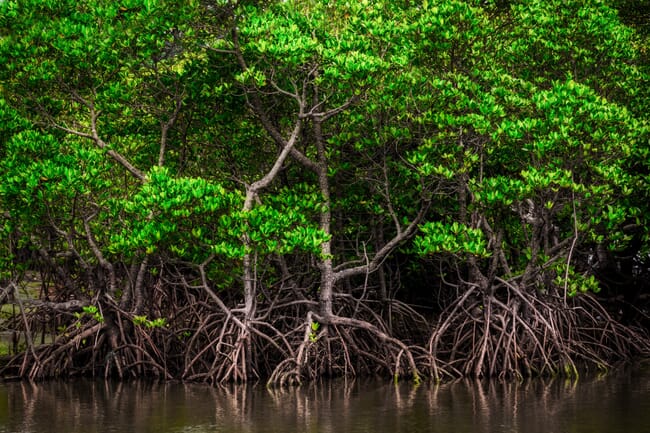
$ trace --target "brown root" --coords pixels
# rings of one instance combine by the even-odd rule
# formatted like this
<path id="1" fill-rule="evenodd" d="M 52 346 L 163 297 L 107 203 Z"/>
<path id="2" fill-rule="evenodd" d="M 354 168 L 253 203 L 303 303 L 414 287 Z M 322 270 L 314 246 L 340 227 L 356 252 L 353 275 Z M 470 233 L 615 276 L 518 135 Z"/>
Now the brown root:
<path id="1" fill-rule="evenodd" d="M 577 376 L 582 367 L 594 367 L 598 369 L 608 369 L 617 361 L 628 359 L 636 355 L 650 353 L 647 338 L 634 329 L 624 326 L 612 318 L 602 306 L 591 296 L 587 294 L 566 300 L 559 297 L 522 289 L 514 282 L 497 279 L 500 283 L 491 294 L 481 293 L 476 286 L 469 289 L 444 311 L 429 340 L 428 350 L 434 362 L 433 375 L 437 380 L 443 377 L 437 364 L 442 361 L 447 363 L 447 373 L 458 376 L 516 378 L 545 375 Z"/>
<path id="2" fill-rule="evenodd" d="M 354 309 L 360 317 L 355 318 L 338 315 L 326 317 L 311 311 L 306 313 L 304 322 L 297 328 L 301 330 L 301 337 L 294 355 L 285 359 L 276 366 L 269 378 L 268 383 L 281 386 L 301 383 L 305 380 L 315 380 L 322 377 L 351 377 L 372 375 L 383 376 L 389 375 L 396 380 L 403 377 L 411 377 L 416 383 L 421 380 L 421 374 L 415 354 L 426 357 L 426 353 L 415 345 L 408 345 L 389 331 L 388 326 L 380 316 L 367 306 L 360 308 L 358 302 Z M 394 309 L 395 315 L 399 310 L 411 312 L 409 308 L 402 306 Z M 346 300 L 340 302 L 343 312 L 346 308 Z M 422 318 L 418 314 L 414 314 L 416 320 Z M 407 323 L 407 318 L 401 318 Z"/>
<path id="3" fill-rule="evenodd" d="M 271 385 L 288 386 L 327 377 L 375 376 L 413 379 L 430 378 L 436 381 L 464 376 L 514 378 L 543 375 L 575 376 L 582 367 L 606 369 L 623 360 L 650 353 L 647 334 L 616 321 L 595 297 L 585 294 L 567 299 L 522 288 L 517 281 L 495 278 L 496 284 L 489 292 L 471 285 L 443 310 L 434 326 L 410 306 L 396 301 L 378 301 L 339 294 L 334 300 L 334 314 L 328 316 L 318 312 L 318 303 L 303 296 L 299 289 L 282 287 L 266 291 L 257 301 L 253 313 L 244 309 L 241 299 L 212 291 L 207 284 L 191 285 L 182 279 L 168 281 L 156 291 L 148 309 L 150 317 L 128 311 L 107 296 L 85 301 L 50 303 L 34 303 L 20 307 L 9 325 L 19 334 L 21 349 L 2 359 L 0 375 L 36 379 L 81 375 L 122 379 L 144 377 L 206 382 L 211 384 L 265 380 Z"/>

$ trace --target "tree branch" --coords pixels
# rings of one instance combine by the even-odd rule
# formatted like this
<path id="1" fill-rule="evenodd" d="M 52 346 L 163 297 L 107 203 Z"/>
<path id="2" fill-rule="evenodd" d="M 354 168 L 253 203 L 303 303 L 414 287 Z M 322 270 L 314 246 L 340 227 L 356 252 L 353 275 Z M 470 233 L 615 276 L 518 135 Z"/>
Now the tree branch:
<path id="1" fill-rule="evenodd" d="M 302 126 L 302 122 L 298 120 L 290 137 L 286 142 L 280 154 L 277 158 L 272 168 L 268 171 L 264 177 L 256 181 L 247 188 L 247 195 L 244 207 L 245 210 L 250 210 L 254 198 L 258 191 L 268 186 L 277 175 L 296 142 Z"/>
<path id="2" fill-rule="evenodd" d="M 287 147 L 287 143 L 278 129 L 274 126 L 263 108 L 262 101 L 257 93 L 251 93 L 251 100 L 249 105 L 262 124 L 263 127 L 269 134 L 279 147 L 283 149 Z M 288 149 L 292 157 L 315 173 L 319 173 L 319 166 L 293 146 Z M 238 36 L 238 31 L 233 29 L 234 53 L 236 58 L 240 66 L 243 70 L 247 70 L 248 67 L 241 51 Z M 304 103 L 300 103 L 301 107 L 299 117 L 303 115 Z"/>
<path id="3" fill-rule="evenodd" d="M 91 109 L 91 137 L 98 147 L 106 151 L 108 155 L 125 168 L 135 177 L 140 181 L 144 181 L 146 178 L 144 174 L 130 163 L 127 159 L 117 152 L 112 149 L 109 149 L 107 145 L 99 136 L 97 129 L 97 119 L 101 111 L 96 111 L 93 106 Z"/>
<path id="4" fill-rule="evenodd" d="M 420 210 L 418 214 L 410 224 L 401 232 L 397 234 L 381 248 L 367 264 L 362 265 L 351 268 L 341 270 L 334 273 L 332 278 L 336 281 L 354 276 L 373 272 L 377 270 L 381 264 L 386 258 L 399 244 L 413 236 L 416 232 L 419 224 L 423 219 L 426 212 L 429 206 L 428 201 Z"/>
<path id="5" fill-rule="evenodd" d="M 161 137 L 158 164 L 159 168 L 163 166 L 165 161 L 165 153 L 167 145 L 168 134 L 169 130 L 173 127 L 177 120 L 180 111 L 182 106 L 182 95 L 174 94 L 175 100 L 175 104 L 174 109 L 169 119 L 165 122 L 161 122 Z"/>

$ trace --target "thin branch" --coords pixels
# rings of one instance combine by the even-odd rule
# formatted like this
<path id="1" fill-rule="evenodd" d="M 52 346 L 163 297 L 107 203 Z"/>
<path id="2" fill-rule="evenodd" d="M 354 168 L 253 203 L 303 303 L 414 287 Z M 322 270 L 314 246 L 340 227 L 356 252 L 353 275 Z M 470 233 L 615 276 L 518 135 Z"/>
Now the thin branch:
<path id="1" fill-rule="evenodd" d="M 321 101 L 318 105 L 314 107 L 308 112 L 302 115 L 304 119 L 305 118 L 313 118 L 317 119 L 321 122 L 325 122 L 332 117 L 342 112 L 352 105 L 352 104 L 358 100 L 358 96 L 355 95 L 351 97 L 341 105 L 335 108 L 328 110 L 324 112 L 316 112 L 315 110 L 326 102 L 325 100 Z"/>
<path id="2" fill-rule="evenodd" d="M 257 93 L 252 93 L 249 105 L 252 110 L 261 122 L 263 127 L 269 134 L 276 144 L 282 148 L 286 148 L 287 143 L 281 133 L 273 124 L 264 110 L 261 99 Z M 288 149 L 292 157 L 315 173 L 319 173 L 320 169 L 316 163 L 306 156 L 293 146 Z M 247 70 L 248 67 L 240 48 L 238 34 L 236 28 L 233 32 L 233 38 L 235 49 L 234 53 L 239 64 L 243 70 Z M 304 104 L 301 104 L 299 116 L 303 115 Z"/>
<path id="3" fill-rule="evenodd" d="M 89 216 L 83 220 L 84 227 L 88 244 L 99 263 L 109 274 L 109 293 L 113 296 L 116 292 L 117 288 L 116 275 L 112 263 L 106 260 L 96 243 L 92 234 L 89 222 L 96 216 L 96 213 Z"/>
<path id="4" fill-rule="evenodd" d="M 576 207 L 575 202 L 575 194 L 572 190 L 572 205 L 574 228 L 574 235 L 569 251 L 567 258 L 565 274 L 564 279 L 564 292 L 563 301 L 566 308 L 567 303 L 567 299 L 568 285 L 570 264 L 572 259 L 573 252 L 579 236 L 578 229 L 578 224 Z"/>
<path id="5" fill-rule="evenodd" d="M 245 210 L 250 210 L 254 198 L 258 191 L 268 186 L 274 179 L 277 175 L 296 142 L 302 126 L 302 122 L 298 120 L 290 137 L 286 142 L 280 154 L 277 158 L 273 166 L 266 174 L 263 178 L 256 181 L 247 188 L 247 195 L 244 207 Z"/>
<path id="6" fill-rule="evenodd" d="M 176 122 L 180 111 L 182 106 L 182 94 L 180 95 L 175 95 L 175 104 L 174 109 L 169 119 L 165 123 L 161 122 L 161 137 L 158 164 L 159 168 L 163 166 L 165 161 L 165 154 L 167 143 L 169 129 L 171 129 Z"/>
<path id="7" fill-rule="evenodd" d="M 297 93 L 293 93 L 285 90 L 280 87 L 279 86 L 275 81 L 271 79 L 269 82 L 279 93 L 289 97 L 295 100 L 299 105 L 300 106 L 301 105 L 303 100 Z"/>
<path id="8" fill-rule="evenodd" d="M 129 171 L 136 178 L 143 182 L 146 178 L 144 174 L 130 163 L 125 157 L 112 149 L 109 149 L 107 144 L 100 138 L 97 129 L 97 119 L 101 111 L 97 111 L 93 108 L 91 108 L 91 135 L 93 140 L 101 149 L 106 150 L 107 154 Z"/>
<path id="9" fill-rule="evenodd" d="M 336 281 L 353 276 L 372 272 L 376 271 L 387 257 L 399 244 L 408 239 L 417 231 L 419 223 L 423 220 L 425 214 L 429 206 L 428 203 L 421 208 L 418 214 L 408 226 L 405 230 L 397 234 L 380 249 L 369 263 L 351 268 L 345 269 L 335 272 L 333 276 L 335 281 Z"/>
<path id="10" fill-rule="evenodd" d="M 31 300 L 25 301 L 25 304 L 36 307 L 53 310 L 59 312 L 66 312 L 79 311 L 83 307 L 88 305 L 88 302 L 76 299 L 71 300 L 62 302 L 56 302 L 35 300 Z"/>
<path id="11" fill-rule="evenodd" d="M 52 122 L 51 125 L 55 128 L 68 133 L 72 135 L 75 135 L 80 137 L 89 139 L 93 140 L 94 139 L 92 135 L 87 133 L 81 132 L 81 131 L 66 127 L 57 123 Z"/>

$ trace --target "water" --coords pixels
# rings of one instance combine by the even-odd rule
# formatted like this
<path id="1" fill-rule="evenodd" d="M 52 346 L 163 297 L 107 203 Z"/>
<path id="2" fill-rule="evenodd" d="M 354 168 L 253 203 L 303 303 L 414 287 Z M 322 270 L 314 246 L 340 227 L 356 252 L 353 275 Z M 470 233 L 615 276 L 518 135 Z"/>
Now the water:
<path id="1" fill-rule="evenodd" d="M 332 382 L 281 390 L 270 390 L 262 386 L 235 386 L 223 388 L 192 384 L 162 384 L 143 382 L 121 383 L 83 380 L 37 383 L 0 383 L 0 433 L 99 432 L 213 433 L 228 432 L 282 433 L 286 432 L 353 433 L 431 432 L 444 433 L 490 433 L 507 432 L 546 433 L 650 433 L 650 369 L 614 373 L 603 378 L 582 379 L 577 382 L 537 380 L 521 383 L 459 381 L 438 386 L 425 384 L 418 387 L 377 381 Z"/>

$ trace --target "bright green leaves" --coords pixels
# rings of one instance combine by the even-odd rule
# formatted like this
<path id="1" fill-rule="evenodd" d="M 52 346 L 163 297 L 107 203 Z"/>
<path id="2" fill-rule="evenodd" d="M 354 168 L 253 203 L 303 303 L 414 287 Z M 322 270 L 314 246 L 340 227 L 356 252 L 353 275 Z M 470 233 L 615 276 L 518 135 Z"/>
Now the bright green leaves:
<path id="1" fill-rule="evenodd" d="M 329 235 L 325 234 L 318 228 L 315 217 L 319 212 L 322 205 L 320 196 L 305 185 L 297 185 L 291 189 L 285 188 L 264 198 L 263 204 L 254 207 L 251 211 L 239 213 L 235 216 L 243 221 L 244 233 L 249 241 L 251 246 L 257 253 L 268 254 L 274 253 L 287 254 L 297 250 L 307 251 L 316 254 L 320 253 L 319 247 L 324 242 L 329 239 Z"/>
<path id="2" fill-rule="evenodd" d="M 411 18 L 411 40 L 417 43 L 417 57 L 416 64 L 424 66 L 432 63 L 446 71 L 453 71 L 459 69 L 470 69 L 470 65 L 475 64 L 484 60 L 480 51 L 483 47 L 484 41 L 490 28 L 485 15 L 481 10 L 470 6 L 468 2 L 458 1 L 446 1 L 444 2 L 434 2 L 424 7 L 419 7 L 412 11 L 414 14 Z"/>
<path id="3" fill-rule="evenodd" d="M 473 186 L 472 191 L 475 202 L 479 205 L 483 205 L 489 208 L 497 208 L 501 206 L 510 206 L 516 201 L 528 196 L 530 191 L 530 185 L 528 185 L 520 179 L 514 179 L 509 176 L 498 176 L 485 178 L 481 183 Z"/>
<path id="4" fill-rule="evenodd" d="M 567 263 L 556 263 L 554 266 L 554 270 L 557 275 L 553 283 L 570 297 L 589 292 L 596 293 L 600 292 L 600 287 L 597 281 L 593 275 L 585 275 L 578 272 L 571 266 L 567 267 Z"/>
<path id="5" fill-rule="evenodd" d="M 324 14 L 324 26 L 329 32 L 321 34 L 324 46 L 322 53 L 323 61 L 323 76 L 332 85 L 348 91 L 355 88 L 360 89 L 375 84 L 375 77 L 388 69 L 391 65 L 385 61 L 384 55 L 395 53 L 392 43 L 392 34 L 400 25 L 398 16 L 394 21 L 386 19 L 385 10 L 386 2 L 379 2 L 347 2 L 344 6 L 340 1 L 337 5 L 337 14 L 342 15 L 340 21 L 327 23 L 329 16 Z"/>
<path id="6" fill-rule="evenodd" d="M 574 187 L 572 179 L 572 172 L 562 169 L 556 169 L 531 167 L 529 170 L 522 170 L 521 175 L 524 187 L 520 192 L 519 198 L 525 198 L 529 196 L 535 196 L 537 193 L 547 191 L 557 191 L 561 189 L 568 191 Z"/>
<path id="7" fill-rule="evenodd" d="M 89 305 L 82 307 L 82 312 L 74 312 L 73 317 L 77 320 L 71 325 L 78 329 L 82 327 L 82 322 L 85 322 L 89 320 L 93 321 L 97 323 L 104 323 L 105 319 L 102 313 L 100 308 L 95 305 Z M 65 334 L 67 330 L 65 325 L 63 325 L 58 328 L 59 332 L 63 333 Z M 82 340 L 82 344 L 86 344 L 86 339 Z"/>
<path id="8" fill-rule="evenodd" d="M 311 342 L 313 343 L 317 342 L 318 338 L 317 333 L 320 327 L 320 323 L 316 322 L 311 322 L 310 326 L 311 330 L 309 336 Z"/>
<path id="9" fill-rule="evenodd" d="M 93 190 L 109 188 L 112 181 L 103 178 L 102 159 L 97 151 L 85 149 L 72 139 L 64 144 L 57 137 L 30 130 L 26 130 L 12 136 L 5 145 L 7 153 L 4 159 L 0 160 L 1 184 L 0 193 L 5 209 L 11 212 L 16 221 L 28 220 L 35 224 L 44 223 L 48 218 L 56 220 L 62 216 L 57 214 L 65 208 L 63 204 L 89 196 Z"/>
<path id="10" fill-rule="evenodd" d="M 230 241 L 236 244 L 222 253 L 235 257 L 241 254 L 236 243 L 240 232 L 236 226 L 223 227 L 229 222 L 219 218 L 242 205 L 244 199 L 239 193 L 226 191 L 221 185 L 213 183 L 201 178 L 173 178 L 166 169 L 155 169 L 150 172 L 148 179 L 130 199 L 118 204 L 118 209 L 122 208 L 127 218 L 127 223 L 123 230 L 112 237 L 111 242 L 113 251 L 129 255 L 143 250 L 146 254 L 167 252 L 187 259 L 200 261 L 209 255 L 211 246 Z"/>
<path id="11" fill-rule="evenodd" d="M 357 90 L 373 83 L 373 76 L 389 67 L 378 53 L 387 42 L 379 39 L 376 35 L 391 27 L 391 23 L 383 20 L 380 11 L 381 5 L 351 3 L 344 7 L 338 6 L 335 13 L 342 21 L 333 21 L 328 5 L 317 2 L 304 2 L 296 1 L 273 4 L 267 8 L 248 7 L 244 9 L 239 27 L 239 38 L 242 52 L 248 63 L 249 69 L 236 76 L 239 83 L 261 87 L 267 84 L 267 77 L 272 76 L 276 84 L 291 92 L 298 90 L 294 87 L 303 80 L 305 74 L 318 72 L 317 79 L 322 85 L 324 79 L 330 85 L 350 93 L 349 83 L 353 82 Z M 230 45 L 224 40 L 215 41 L 215 47 Z M 362 22 L 362 27 L 346 21 L 348 18 Z"/>
<path id="12" fill-rule="evenodd" d="M 332 64 L 327 67 L 324 71 L 324 77 L 334 81 L 339 80 L 349 81 L 352 80 L 359 83 L 360 87 L 371 83 L 367 78 L 370 75 L 375 74 L 384 69 L 384 64 L 380 59 L 369 54 L 354 50 L 346 53 L 330 53 Z"/>
<path id="13" fill-rule="evenodd" d="M 620 60 L 634 59 L 635 54 L 630 43 L 630 31 L 619 24 L 614 10 L 607 7 L 603 1 L 588 2 L 541 1 L 537 0 L 513 5 L 510 18 L 514 21 L 512 35 L 514 39 L 504 45 L 514 68 L 521 70 L 520 74 L 528 79 L 548 81 L 560 79 L 568 75 L 579 81 L 594 85 L 597 81 L 611 89 L 622 85 L 627 65 Z"/>
<path id="14" fill-rule="evenodd" d="M 243 85 L 253 85 L 257 87 L 263 87 L 266 83 L 265 73 L 252 67 L 243 71 L 235 76 L 235 80 L 239 83 Z"/>
<path id="15" fill-rule="evenodd" d="M 136 0 L 128 2 L 46 1 L 0 2 L 0 18 L 13 11 L 20 19 L 2 19 L 0 26 L 2 41 L 0 45 L 0 79 L 3 83 L 3 93 L 25 116 L 48 126 L 55 124 L 88 137 L 91 133 L 91 111 L 100 115 L 96 125 L 102 138 L 117 136 L 112 145 L 117 145 L 125 132 L 151 142 L 158 141 L 161 119 L 151 117 L 173 112 L 174 94 L 182 94 L 178 81 L 189 76 L 195 66 L 203 63 L 202 53 L 189 52 L 192 29 L 189 24 L 197 6 L 196 2 L 185 2 L 181 5 L 163 1 Z M 132 140 L 123 139 L 126 149 L 119 149 L 128 157 L 141 150 L 142 143 L 134 147 Z"/>
<path id="16" fill-rule="evenodd" d="M 465 151 L 460 145 L 453 144 L 452 137 L 457 134 L 450 133 L 442 137 L 438 137 L 426 140 L 417 150 L 409 154 L 408 162 L 414 166 L 420 176 L 432 178 L 439 178 L 450 180 L 462 173 L 466 173 L 469 169 L 472 161 L 475 157 L 471 151 Z"/>
<path id="17" fill-rule="evenodd" d="M 133 323 L 138 326 L 141 326 L 147 328 L 163 328 L 169 325 L 166 318 L 158 318 L 151 320 L 145 315 L 133 315 Z"/>
<path id="18" fill-rule="evenodd" d="M 262 255 L 276 253 L 286 254 L 298 249 L 318 253 L 318 246 L 328 238 L 318 229 L 311 216 L 319 209 L 320 199 L 316 194 L 298 186 L 292 190 L 284 190 L 265 199 L 265 203 L 257 206 L 249 211 L 242 211 L 244 197 L 240 192 L 227 190 L 221 185 L 199 178 L 173 178 L 168 170 L 156 168 L 150 172 L 148 179 L 134 196 L 119 204 L 128 220 L 124 229 L 112 237 L 112 251 L 128 255 L 139 253 L 169 255 L 198 263 L 204 261 L 211 253 L 233 259 L 240 259 L 246 254 L 254 252 Z"/>
<path id="19" fill-rule="evenodd" d="M 489 257 L 486 240 L 481 230 L 472 228 L 457 222 L 450 223 L 436 222 L 427 222 L 420 227 L 421 234 L 416 237 L 414 241 L 416 252 L 421 255 L 427 255 L 439 253 L 445 253 L 463 256 L 469 254 L 481 257 Z"/>
<path id="20" fill-rule="evenodd" d="M 308 19 L 297 8 L 286 5 L 278 5 L 267 10 L 263 10 L 251 7 L 245 10 L 245 22 L 240 31 L 241 37 L 244 42 L 242 49 L 248 55 L 255 54 L 266 58 L 272 63 L 279 61 L 285 62 L 286 67 L 301 67 L 313 63 L 314 58 L 322 52 L 323 48 L 320 41 L 314 36 L 315 29 L 319 27 L 315 23 L 323 20 L 322 11 L 313 10 Z"/>
<path id="21" fill-rule="evenodd" d="M 595 239 L 590 233 L 599 234 L 599 242 L 610 242 L 619 248 L 628 239 L 620 229 L 626 223 L 639 222 L 639 210 L 626 199 L 634 188 L 642 188 L 639 178 L 624 168 L 632 164 L 632 156 L 647 133 L 647 127 L 622 104 L 613 102 L 612 95 L 633 94 L 626 75 L 639 76 L 625 59 L 634 59 L 629 42 L 629 31 L 618 24 L 612 11 L 599 2 L 589 4 L 533 1 L 514 5 L 509 11 L 503 10 L 488 18 L 478 9 L 464 8 L 455 2 L 443 2 L 422 10 L 422 18 L 417 20 L 418 37 L 411 40 L 420 47 L 410 64 L 418 69 L 418 92 L 412 97 L 411 114 L 423 139 L 407 155 L 412 171 L 446 193 L 452 203 L 439 212 L 449 218 L 447 223 L 427 223 L 415 243 L 420 254 L 441 253 L 486 255 L 482 247 L 504 252 L 514 268 L 522 269 L 520 251 L 551 247 L 577 233 L 580 240 Z M 481 234 L 459 230 L 472 214 L 473 220 L 484 219 L 488 232 Z M 481 237 L 500 233 L 508 233 L 501 245 L 480 242 Z M 593 290 L 591 283 L 571 274 L 569 278 L 575 278 L 575 293 L 583 287 Z M 534 226 L 547 232 L 545 239 L 536 239 Z M 455 14 L 445 15 L 446 8 L 456 10 Z M 527 259 L 536 260 L 537 252 Z M 458 224 L 456 232 L 449 225 Z"/>

